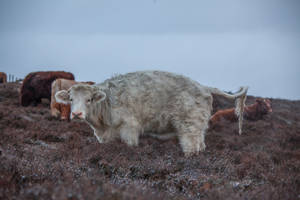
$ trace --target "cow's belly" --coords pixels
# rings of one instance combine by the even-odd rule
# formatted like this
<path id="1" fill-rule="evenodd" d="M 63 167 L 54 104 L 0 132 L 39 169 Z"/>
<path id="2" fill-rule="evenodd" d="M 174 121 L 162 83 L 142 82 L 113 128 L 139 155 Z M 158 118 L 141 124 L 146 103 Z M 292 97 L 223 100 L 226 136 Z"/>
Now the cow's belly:
<path id="1" fill-rule="evenodd" d="M 146 133 L 151 133 L 162 134 L 167 133 L 174 132 L 174 129 L 172 125 L 170 120 L 166 119 L 163 119 L 162 117 L 158 117 L 154 119 L 148 119 L 144 122 L 143 127 L 143 132 Z"/>

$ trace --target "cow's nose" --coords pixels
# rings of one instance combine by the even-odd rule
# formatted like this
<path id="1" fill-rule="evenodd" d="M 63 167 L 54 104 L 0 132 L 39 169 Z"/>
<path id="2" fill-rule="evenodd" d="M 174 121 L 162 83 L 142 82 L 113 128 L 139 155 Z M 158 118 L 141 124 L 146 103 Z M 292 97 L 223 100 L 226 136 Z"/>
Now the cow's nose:
<path id="1" fill-rule="evenodd" d="M 72 112 L 72 117 L 75 118 L 80 118 L 82 116 L 82 112 Z"/>

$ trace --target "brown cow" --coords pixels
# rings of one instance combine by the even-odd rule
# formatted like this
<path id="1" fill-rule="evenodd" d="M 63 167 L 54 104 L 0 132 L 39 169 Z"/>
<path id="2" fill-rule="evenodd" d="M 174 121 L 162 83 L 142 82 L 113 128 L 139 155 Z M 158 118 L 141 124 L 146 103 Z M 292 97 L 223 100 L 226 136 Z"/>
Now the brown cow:
<path id="1" fill-rule="evenodd" d="M 90 81 L 86 82 L 77 82 L 73 80 L 61 79 L 55 79 L 57 80 L 53 81 L 51 88 L 51 102 L 50 106 L 51 110 L 51 115 L 58 118 L 59 114 L 62 120 L 68 120 L 69 122 L 70 116 L 70 105 L 63 104 L 59 103 L 57 103 L 55 97 L 55 93 L 61 90 L 67 90 L 72 86 L 79 83 L 85 83 L 91 85 L 95 84 L 95 83 Z"/>
<path id="2" fill-rule="evenodd" d="M 6 73 L 2 72 L 0 72 L 0 83 L 6 83 L 7 81 L 7 77 Z"/>
<path id="3" fill-rule="evenodd" d="M 41 71 L 39 72 L 33 72 L 28 74 L 25 78 L 22 85 L 20 93 L 20 104 L 23 106 L 27 106 L 31 104 L 32 102 L 35 106 L 39 103 L 40 103 L 42 98 L 47 98 L 50 102 L 51 98 L 51 85 L 54 80 L 58 78 L 63 78 L 71 80 L 74 80 L 74 76 L 72 73 L 61 71 Z"/>
<path id="4" fill-rule="evenodd" d="M 244 118 L 248 120 L 252 120 L 253 121 L 262 119 L 264 115 L 265 115 L 272 112 L 271 103 L 272 102 L 268 99 L 264 99 L 258 98 L 260 99 L 256 99 L 256 101 L 254 104 L 247 106 L 245 106 L 244 111 Z M 210 119 L 210 125 L 213 126 L 214 126 L 223 119 L 233 122 L 237 121 L 238 119 L 233 108 L 230 109 L 220 110 L 215 113 Z"/>

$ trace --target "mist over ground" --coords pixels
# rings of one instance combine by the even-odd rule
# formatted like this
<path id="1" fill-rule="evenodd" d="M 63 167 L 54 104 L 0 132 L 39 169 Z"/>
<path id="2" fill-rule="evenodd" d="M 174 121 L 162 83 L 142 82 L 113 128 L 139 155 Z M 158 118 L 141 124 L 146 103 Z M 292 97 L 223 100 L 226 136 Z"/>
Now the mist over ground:
<path id="1" fill-rule="evenodd" d="M 202 84 L 215 87 L 228 91 L 235 91 L 241 86 L 246 85 L 250 87 L 249 94 L 258 96 L 291 99 L 300 99 L 299 87 L 300 83 L 300 26 L 299 1 L 260 1 L 242 2 L 234 0 L 224 2 L 214 1 L 209 2 L 160 0 L 100 1 L 31 1 L 13 1 L 0 1 L 0 70 L 18 77 L 23 77 L 30 72 L 41 70 L 64 70 L 73 72 L 79 81 L 89 80 L 97 82 L 101 82 L 115 74 L 119 74 L 141 70 L 164 70 L 186 75 Z"/>

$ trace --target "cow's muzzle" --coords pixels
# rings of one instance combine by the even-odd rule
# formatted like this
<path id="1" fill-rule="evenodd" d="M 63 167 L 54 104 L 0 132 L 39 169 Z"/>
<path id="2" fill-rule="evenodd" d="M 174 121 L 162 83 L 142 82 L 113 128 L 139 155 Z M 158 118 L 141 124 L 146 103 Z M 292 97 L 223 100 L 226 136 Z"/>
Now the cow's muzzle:
<path id="1" fill-rule="evenodd" d="M 79 119 L 83 119 L 83 117 L 82 112 L 72 112 L 72 119 L 74 118 L 77 119 L 75 118 Z"/>

